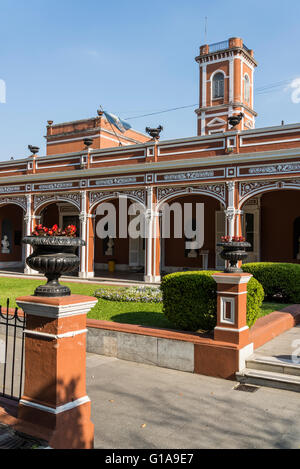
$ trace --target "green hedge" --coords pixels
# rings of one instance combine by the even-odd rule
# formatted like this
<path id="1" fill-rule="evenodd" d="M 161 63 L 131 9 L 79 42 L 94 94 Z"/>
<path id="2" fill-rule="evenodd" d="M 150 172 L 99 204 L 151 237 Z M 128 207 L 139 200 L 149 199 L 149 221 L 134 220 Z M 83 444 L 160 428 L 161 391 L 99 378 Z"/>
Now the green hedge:
<path id="1" fill-rule="evenodd" d="M 161 283 L 161 288 L 163 296 L 163 311 L 166 316 L 178 329 L 194 331 L 199 329 L 204 330 L 211 330 L 215 327 L 217 318 L 217 285 L 212 276 L 216 271 L 193 271 L 191 272 L 178 272 L 164 276 Z M 264 292 L 262 287 L 259 282 L 252 278 L 248 284 L 247 311 L 247 322 L 249 327 L 253 325 L 259 314 L 261 305 L 264 298 Z"/>
<path id="2" fill-rule="evenodd" d="M 283 302 L 290 303 L 300 303 L 300 264 L 284 263 L 262 262 L 253 263 L 243 264 L 242 267 L 243 271 L 250 273 L 261 283 L 264 289 L 266 297 L 272 300 L 275 294 L 277 299 L 282 299 Z"/>

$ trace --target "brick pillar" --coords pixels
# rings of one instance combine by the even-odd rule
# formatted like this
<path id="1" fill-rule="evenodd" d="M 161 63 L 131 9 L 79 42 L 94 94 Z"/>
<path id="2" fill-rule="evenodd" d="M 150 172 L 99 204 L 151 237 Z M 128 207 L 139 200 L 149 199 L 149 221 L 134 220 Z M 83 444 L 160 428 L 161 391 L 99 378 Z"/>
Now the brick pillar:
<path id="1" fill-rule="evenodd" d="M 25 342 L 25 369 L 24 392 L 18 406 L 18 421 L 16 429 L 33 436 L 46 440 L 51 448 L 60 449 L 70 449 L 93 448 L 94 427 L 90 419 L 91 404 L 86 392 L 86 316 L 89 311 L 97 302 L 96 298 L 79 295 L 72 295 L 67 297 L 59 297 L 53 298 L 28 296 L 17 298 L 17 303 L 27 315 Z"/>
<path id="2" fill-rule="evenodd" d="M 236 344 L 243 347 L 250 344 L 249 333 L 249 329 L 247 325 L 246 315 L 247 309 L 247 285 L 252 275 L 247 273 L 232 273 L 228 274 L 224 273 L 218 273 L 213 275 L 214 280 L 217 282 L 217 325 L 214 330 L 214 339 L 223 342 L 228 342 L 232 344 Z"/>

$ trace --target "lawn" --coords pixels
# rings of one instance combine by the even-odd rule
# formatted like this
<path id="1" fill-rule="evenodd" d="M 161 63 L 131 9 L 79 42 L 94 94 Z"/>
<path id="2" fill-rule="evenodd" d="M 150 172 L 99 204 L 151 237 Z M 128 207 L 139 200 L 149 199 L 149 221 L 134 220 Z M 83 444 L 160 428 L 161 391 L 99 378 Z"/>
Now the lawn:
<path id="1" fill-rule="evenodd" d="M 162 312 L 162 305 L 158 303 L 151 303 L 119 302 L 99 299 L 97 304 L 88 315 L 89 318 L 111 321 L 130 324 L 138 324 L 152 327 L 156 327 L 176 329 L 174 325 L 165 318 Z M 38 280 L 0 277 L 0 304 L 4 306 L 8 297 L 10 300 L 10 307 L 16 307 L 15 298 L 20 296 L 33 294 L 35 288 L 40 284 L 45 283 L 43 279 Z M 100 284 L 67 282 L 60 282 L 64 285 L 67 285 L 71 290 L 73 294 L 79 294 L 93 296 L 96 290 L 102 286 Z M 282 303 L 268 302 L 264 302 L 262 306 L 261 316 L 265 316 L 273 311 L 281 309 L 289 305 Z M 109 287 L 105 286 L 105 288 L 118 288 L 116 287 Z"/>

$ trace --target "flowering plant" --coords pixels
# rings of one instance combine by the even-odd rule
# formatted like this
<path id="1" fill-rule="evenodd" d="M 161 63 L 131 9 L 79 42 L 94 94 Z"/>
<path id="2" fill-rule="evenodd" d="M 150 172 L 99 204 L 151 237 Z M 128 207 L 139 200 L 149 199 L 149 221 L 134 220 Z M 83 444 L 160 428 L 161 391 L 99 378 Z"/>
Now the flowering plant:
<path id="1" fill-rule="evenodd" d="M 112 289 L 102 288 L 95 292 L 95 297 L 107 300 L 121 302 L 130 302 L 153 303 L 162 303 L 162 293 L 159 287 L 154 287 L 138 286 L 136 287 L 125 287 L 116 289 Z"/>
<path id="2" fill-rule="evenodd" d="M 221 239 L 221 241 L 225 243 L 232 242 L 245 242 L 245 237 L 241 236 L 233 236 L 232 238 L 229 236 L 222 236 Z"/>
<path id="3" fill-rule="evenodd" d="M 35 228 L 32 233 L 32 236 L 60 236 L 71 237 L 75 237 L 76 235 L 77 228 L 73 225 L 69 225 L 65 228 L 63 229 L 59 228 L 57 224 L 55 224 L 50 228 L 46 227 L 41 224 L 35 226 Z"/>

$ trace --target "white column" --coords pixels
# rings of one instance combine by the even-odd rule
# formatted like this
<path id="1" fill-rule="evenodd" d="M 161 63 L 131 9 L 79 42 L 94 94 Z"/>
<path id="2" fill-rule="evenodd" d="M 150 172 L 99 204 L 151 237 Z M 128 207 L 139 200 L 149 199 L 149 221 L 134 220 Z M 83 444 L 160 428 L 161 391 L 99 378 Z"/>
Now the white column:
<path id="1" fill-rule="evenodd" d="M 32 212 L 32 198 L 31 194 L 26 194 L 26 213 L 24 217 L 25 227 L 25 236 L 30 236 L 32 232 L 33 228 L 32 223 L 33 225 L 33 219 L 36 217 L 33 217 Z M 25 258 L 24 273 L 29 274 L 36 274 L 37 272 L 31 269 L 26 263 L 26 259 L 32 252 L 32 246 L 28 244 L 24 244 L 24 256 Z"/>
<path id="2" fill-rule="evenodd" d="M 230 237 L 234 236 L 235 230 L 235 216 L 236 212 L 235 205 L 235 181 L 231 181 L 226 183 L 228 192 L 228 197 L 227 208 L 225 211 L 226 221 L 228 225 L 228 234 Z"/>
<path id="3" fill-rule="evenodd" d="M 80 247 L 80 266 L 79 277 L 86 278 L 87 276 L 86 264 L 87 250 L 87 221 L 86 202 L 87 198 L 86 191 L 82 191 L 81 194 L 81 211 L 79 216 L 80 224 L 80 235 L 81 239 L 85 242 L 85 246 Z"/>
<path id="4" fill-rule="evenodd" d="M 160 274 L 161 266 L 158 272 L 157 270 L 157 265 L 158 263 L 160 267 L 160 259 L 158 259 L 157 246 L 159 246 L 159 256 L 161 256 L 161 245 L 157 245 L 157 243 L 160 243 L 159 222 L 160 213 L 156 210 L 156 207 L 153 207 L 152 214 L 153 212 L 153 237 L 154 241 L 153 246 L 154 244 L 153 261 L 153 265 L 152 282 L 160 282 L 161 280 L 161 276 Z"/>
<path id="5" fill-rule="evenodd" d="M 229 103 L 233 103 L 234 99 L 234 60 L 233 56 L 232 56 L 229 61 Z"/>
<path id="6" fill-rule="evenodd" d="M 146 187 L 147 195 L 147 201 L 145 218 L 146 230 L 146 240 L 145 261 L 146 271 L 144 277 L 145 282 L 153 282 L 152 267 L 152 251 L 153 229 L 153 206 L 152 208 L 153 200 L 153 187 Z"/>
<path id="7" fill-rule="evenodd" d="M 202 65 L 202 107 L 206 107 L 207 106 L 206 97 L 206 92 L 207 82 L 206 84 L 207 78 L 207 68 L 206 64 L 204 65 Z"/>
<path id="8" fill-rule="evenodd" d="M 85 277 L 88 278 L 93 278 L 95 275 L 95 271 L 94 267 L 95 263 L 95 257 L 94 259 L 95 253 L 95 240 L 96 234 L 95 223 L 96 215 L 94 214 L 86 214 L 87 227 L 86 230 L 86 244 L 87 242 L 86 251 L 85 266 L 86 272 Z M 94 237 L 93 242 L 93 247 L 92 245 L 93 251 L 93 270 L 89 272 L 89 259 L 90 247 L 89 245 L 91 237 L 89 232 L 90 228 L 90 224 L 89 220 L 91 219 L 92 220 L 93 228 L 92 227 Z"/>

